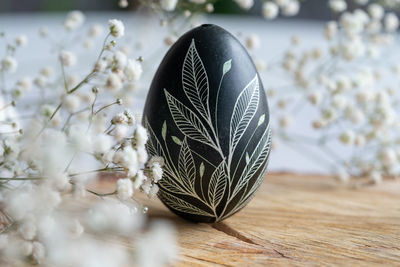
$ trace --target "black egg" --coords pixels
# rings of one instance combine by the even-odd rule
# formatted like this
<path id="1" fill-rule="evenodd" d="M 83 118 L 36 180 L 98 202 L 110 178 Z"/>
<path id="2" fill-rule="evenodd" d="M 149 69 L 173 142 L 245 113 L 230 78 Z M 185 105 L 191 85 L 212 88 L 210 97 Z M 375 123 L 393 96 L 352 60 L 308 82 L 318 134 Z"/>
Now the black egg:
<path id="1" fill-rule="evenodd" d="M 160 189 L 158 196 L 165 205 L 175 213 L 186 219 L 197 222 L 213 222 L 220 221 L 236 213 L 249 202 L 262 182 L 267 167 L 271 143 L 270 138 L 269 115 L 267 99 L 257 71 L 249 55 L 239 41 L 228 32 L 218 26 L 206 24 L 189 31 L 180 38 L 170 49 L 162 61 L 153 79 L 144 110 L 143 122 L 149 133 L 147 149 L 150 156 L 160 156 L 164 158 L 163 177 L 159 184 Z"/>

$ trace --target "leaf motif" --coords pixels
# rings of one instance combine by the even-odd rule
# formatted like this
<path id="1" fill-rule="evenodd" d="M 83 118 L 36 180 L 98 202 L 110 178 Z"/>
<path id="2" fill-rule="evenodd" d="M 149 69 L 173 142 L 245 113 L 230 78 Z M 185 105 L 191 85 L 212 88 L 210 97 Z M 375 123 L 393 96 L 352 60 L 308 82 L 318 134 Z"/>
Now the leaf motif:
<path id="1" fill-rule="evenodd" d="M 149 137 L 150 137 L 147 143 L 146 142 L 146 146 L 148 153 L 152 156 L 161 156 L 165 158 L 165 155 L 161 145 L 158 140 L 154 133 L 154 132 L 148 121 L 147 116 L 145 119 L 145 127 L 149 132 Z"/>
<path id="2" fill-rule="evenodd" d="M 160 187 L 161 188 L 170 192 L 180 194 L 186 194 L 188 193 L 186 188 L 184 188 L 184 185 L 182 185 L 180 180 L 174 177 L 174 175 L 168 170 L 164 168 L 163 177 L 158 183 Z"/>
<path id="3" fill-rule="evenodd" d="M 236 195 L 248 182 L 258 170 L 266 160 L 269 156 L 269 154 L 271 143 L 270 127 L 268 126 L 263 135 L 260 141 L 251 156 L 249 162 L 246 166 L 242 173 L 234 190 L 233 191 L 233 195 Z"/>
<path id="4" fill-rule="evenodd" d="M 202 178 L 204 174 L 205 168 L 204 164 L 205 163 L 201 162 L 199 170 L 200 178 Z"/>
<path id="5" fill-rule="evenodd" d="M 192 139 L 199 142 L 215 147 L 215 145 L 210 136 L 208 132 L 205 128 L 203 124 L 200 120 L 195 113 L 194 113 L 178 100 L 170 94 L 164 89 L 165 95 L 166 96 L 168 105 L 174 121 L 183 134 Z"/>
<path id="6" fill-rule="evenodd" d="M 175 136 L 171 136 L 172 139 L 177 145 L 181 145 L 182 144 L 181 140 L 177 137 Z"/>
<path id="7" fill-rule="evenodd" d="M 259 119 L 257 127 L 258 126 L 260 126 L 265 120 L 265 114 L 261 115 Z"/>
<path id="8" fill-rule="evenodd" d="M 164 140 L 166 140 L 167 126 L 166 121 L 164 121 L 162 128 L 162 136 Z"/>
<path id="9" fill-rule="evenodd" d="M 230 154 L 235 150 L 237 144 L 243 135 L 252 119 L 253 118 L 258 107 L 259 99 L 259 85 L 257 73 L 254 78 L 244 89 L 240 94 L 234 106 L 233 113 L 231 118 L 230 127 Z"/>
<path id="10" fill-rule="evenodd" d="M 181 177 L 187 188 L 191 188 L 193 191 L 195 180 L 196 170 L 193 157 L 186 138 L 184 138 L 179 155 L 178 164 L 179 172 Z"/>
<path id="11" fill-rule="evenodd" d="M 213 217 L 213 215 L 183 200 L 168 193 L 164 191 L 160 191 L 159 196 L 160 199 L 168 206 L 178 211 L 182 212 L 187 213 L 204 216 L 208 216 Z"/>
<path id="12" fill-rule="evenodd" d="M 209 84 L 207 74 L 205 68 L 201 59 L 196 49 L 194 39 L 192 41 L 184 60 L 182 72 L 182 81 L 183 89 L 186 95 L 190 101 L 203 118 L 207 119 L 209 116 Z"/>
<path id="13" fill-rule="evenodd" d="M 246 164 L 249 164 L 250 158 L 249 157 L 248 152 L 246 152 Z"/>
<path id="14" fill-rule="evenodd" d="M 210 203 L 214 208 L 218 206 L 223 197 L 225 190 L 228 177 L 227 177 L 225 169 L 224 161 L 222 161 L 215 170 L 211 177 L 209 185 L 208 195 L 210 200 Z"/>
<path id="15" fill-rule="evenodd" d="M 228 72 L 229 72 L 231 68 L 231 64 L 232 60 L 231 58 L 230 60 L 226 61 L 223 66 L 223 75 L 224 75 Z"/>

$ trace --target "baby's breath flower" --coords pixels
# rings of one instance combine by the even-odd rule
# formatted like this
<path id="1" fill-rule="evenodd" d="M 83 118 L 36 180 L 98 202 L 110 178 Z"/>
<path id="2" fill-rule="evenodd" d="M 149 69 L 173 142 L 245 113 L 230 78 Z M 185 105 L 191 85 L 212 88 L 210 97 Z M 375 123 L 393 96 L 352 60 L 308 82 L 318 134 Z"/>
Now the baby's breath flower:
<path id="1" fill-rule="evenodd" d="M 120 8 L 127 8 L 129 4 L 127 0 L 119 0 L 118 4 Z"/>
<path id="2" fill-rule="evenodd" d="M 32 222 L 26 222 L 19 227 L 19 231 L 22 237 L 26 240 L 32 240 L 34 239 L 36 235 L 37 229 L 34 223 Z"/>
<path id="3" fill-rule="evenodd" d="M 118 197 L 122 200 L 126 200 L 132 197 L 133 195 L 133 185 L 131 180 L 127 178 L 122 178 L 124 179 L 119 179 L 117 182 L 117 193 Z"/>
<path id="4" fill-rule="evenodd" d="M 60 54 L 59 58 L 61 62 L 63 65 L 68 67 L 73 66 L 76 64 L 77 60 L 76 56 L 73 52 L 64 50 L 60 52 Z"/>
<path id="5" fill-rule="evenodd" d="M 353 131 L 351 130 L 346 130 L 346 131 L 342 133 L 339 137 L 339 139 L 343 144 L 348 145 L 353 143 L 355 135 Z"/>
<path id="6" fill-rule="evenodd" d="M 391 32 L 395 32 L 399 27 L 399 20 L 396 14 L 394 13 L 389 13 L 385 15 L 384 22 L 385 27 L 386 31 Z"/>
<path id="7" fill-rule="evenodd" d="M 109 20 L 109 27 L 110 33 L 113 37 L 118 38 L 123 36 L 124 34 L 125 28 L 123 23 L 122 22 L 122 21 L 115 19 L 111 19 L 113 20 Z"/>
<path id="8" fill-rule="evenodd" d="M 158 182 L 162 177 L 163 172 L 162 169 L 161 165 L 159 163 L 155 162 L 152 164 L 151 171 L 152 177 L 154 181 L 154 182 Z"/>
<path id="9" fill-rule="evenodd" d="M 133 181 L 134 179 L 133 185 L 135 189 L 141 188 L 140 187 L 146 179 L 147 181 L 147 177 L 144 174 L 142 170 L 139 170 L 135 176 L 134 175 Z"/>
<path id="10" fill-rule="evenodd" d="M 10 73 L 14 73 L 16 70 L 18 66 L 16 59 L 10 56 L 6 56 L 1 62 L 2 71 L 3 70 L 4 70 Z"/>
<path id="11" fill-rule="evenodd" d="M 104 29 L 103 26 L 99 24 L 96 24 L 92 25 L 89 29 L 88 36 L 94 38 L 99 36 L 103 33 Z"/>
<path id="12" fill-rule="evenodd" d="M 26 46 L 27 42 L 28 44 L 28 39 L 26 35 L 20 35 L 16 37 L 15 40 L 15 44 L 20 47 L 22 47 Z"/>
<path id="13" fill-rule="evenodd" d="M 85 18 L 84 14 L 80 11 L 72 11 L 68 13 L 67 16 L 66 20 L 64 22 L 64 27 L 68 30 L 73 30 L 79 27 L 84 23 L 85 19 Z"/>
<path id="14" fill-rule="evenodd" d="M 264 2 L 262 8 L 262 13 L 264 17 L 265 18 L 269 20 L 273 20 L 274 19 L 278 16 L 279 12 L 279 8 L 278 5 L 273 2 L 267 1 L 269 2 Z"/>
<path id="15" fill-rule="evenodd" d="M 30 241 L 23 241 L 21 247 L 21 251 L 24 256 L 27 257 L 31 255 L 33 250 L 33 243 Z"/>
<path id="16" fill-rule="evenodd" d="M 378 20 L 382 19 L 384 15 L 384 10 L 382 6 L 376 3 L 373 3 L 368 6 L 368 11 L 370 15 L 373 19 Z"/>
<path id="17" fill-rule="evenodd" d="M 300 5 L 298 1 L 299 0 L 289 0 L 286 5 L 283 5 L 282 8 L 282 14 L 285 16 L 293 16 L 297 15 L 300 9 Z"/>
<path id="18" fill-rule="evenodd" d="M 143 72 L 141 64 L 137 61 L 135 60 L 129 59 L 126 65 L 124 72 L 126 76 L 129 81 L 138 81 L 140 78 Z"/>
<path id="19" fill-rule="evenodd" d="M 112 61 L 112 63 L 114 70 L 120 70 L 124 69 L 127 64 L 127 58 L 125 54 L 119 51 L 116 51 L 113 56 Z"/>
<path id="20" fill-rule="evenodd" d="M 329 3 L 330 8 L 335 12 L 342 12 L 346 10 L 347 8 L 347 4 L 345 0 L 330 0 Z"/>
<path id="21" fill-rule="evenodd" d="M 248 10 L 253 7 L 254 3 L 254 0 L 234 0 L 239 6 L 240 7 L 245 10 Z"/>
<path id="22" fill-rule="evenodd" d="M 246 44 L 247 48 L 251 49 L 255 49 L 259 47 L 260 45 L 260 41 L 259 36 L 255 34 L 253 34 L 249 35 L 246 39 Z"/>
<path id="23" fill-rule="evenodd" d="M 169 12 L 174 11 L 178 2 L 178 0 L 161 0 L 160 3 L 162 9 Z"/>
<path id="24" fill-rule="evenodd" d="M 81 100 L 79 96 L 72 94 L 70 94 L 65 97 L 64 102 L 65 108 L 71 113 L 73 113 L 77 111 L 80 106 L 81 102 Z"/>
<path id="25" fill-rule="evenodd" d="M 136 128 L 134 133 L 134 137 L 136 142 L 136 145 L 140 147 L 145 145 L 148 139 L 147 130 L 142 125 L 138 124 Z"/>
<path id="26" fill-rule="evenodd" d="M 121 89 L 123 84 L 122 83 L 121 79 L 119 75 L 114 73 L 111 73 L 108 77 L 106 83 L 106 88 L 110 90 L 115 91 Z"/>
<path id="27" fill-rule="evenodd" d="M 35 241 L 34 243 L 33 241 L 32 256 L 33 260 L 39 264 L 44 260 L 45 256 L 45 248 L 42 243 Z"/>

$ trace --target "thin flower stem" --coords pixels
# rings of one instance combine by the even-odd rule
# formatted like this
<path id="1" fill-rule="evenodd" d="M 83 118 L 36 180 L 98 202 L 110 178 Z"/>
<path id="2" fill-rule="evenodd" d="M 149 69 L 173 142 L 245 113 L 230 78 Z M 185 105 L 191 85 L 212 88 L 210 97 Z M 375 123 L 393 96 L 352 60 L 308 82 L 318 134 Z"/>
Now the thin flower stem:
<path id="1" fill-rule="evenodd" d="M 37 177 L 14 177 L 16 178 L 10 177 L 0 177 L 0 181 L 27 181 L 40 180 L 43 178 Z"/>
<path id="2" fill-rule="evenodd" d="M 60 58 L 59 62 L 60 61 L 62 76 L 64 84 L 64 88 L 67 93 L 68 93 L 68 85 L 66 77 L 64 65 L 61 60 Z"/>
<path id="3" fill-rule="evenodd" d="M 103 110 L 113 105 L 118 104 L 117 100 L 116 102 L 114 102 L 110 104 L 106 105 L 102 107 L 93 114 L 96 115 Z"/>
<path id="4" fill-rule="evenodd" d="M 86 191 L 99 197 L 102 197 L 116 195 L 117 193 L 117 191 L 115 191 L 108 193 L 98 193 L 89 189 L 86 189 Z"/>
<path id="5" fill-rule="evenodd" d="M 103 168 L 84 172 L 70 174 L 69 176 L 72 177 L 80 175 L 88 174 L 92 173 L 101 172 L 118 171 L 123 171 L 125 170 L 121 167 L 117 167 L 109 168 L 111 167 L 107 167 Z"/>

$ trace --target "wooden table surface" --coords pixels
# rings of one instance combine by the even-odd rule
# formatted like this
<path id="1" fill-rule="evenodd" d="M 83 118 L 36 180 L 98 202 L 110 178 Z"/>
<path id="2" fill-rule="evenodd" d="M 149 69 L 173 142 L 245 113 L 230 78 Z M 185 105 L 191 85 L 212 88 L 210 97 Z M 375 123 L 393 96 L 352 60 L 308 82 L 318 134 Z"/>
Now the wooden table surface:
<path id="1" fill-rule="evenodd" d="M 218 224 L 196 224 L 184 221 L 170 212 L 157 200 L 148 203 L 150 218 L 161 218 L 170 220 L 176 224 L 178 230 L 180 249 L 180 255 L 176 262 L 175 266 L 374 266 L 378 265 L 393 266 L 400 266 L 400 181 L 389 181 L 377 186 L 362 186 L 358 188 L 339 187 L 333 178 L 309 175 L 279 174 L 270 174 L 265 179 L 264 183 L 250 204 L 237 214 Z"/>

